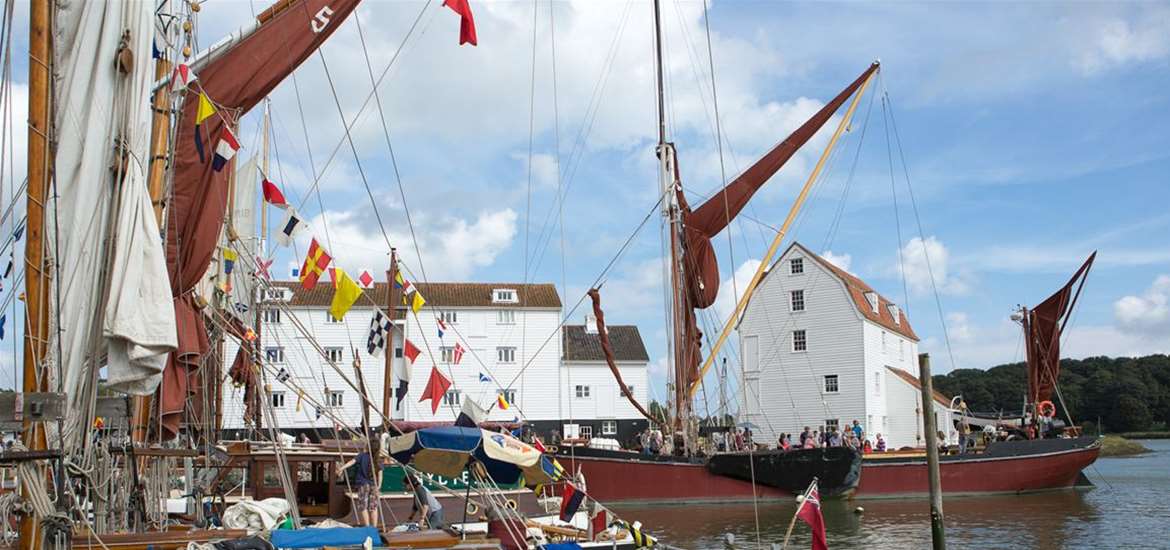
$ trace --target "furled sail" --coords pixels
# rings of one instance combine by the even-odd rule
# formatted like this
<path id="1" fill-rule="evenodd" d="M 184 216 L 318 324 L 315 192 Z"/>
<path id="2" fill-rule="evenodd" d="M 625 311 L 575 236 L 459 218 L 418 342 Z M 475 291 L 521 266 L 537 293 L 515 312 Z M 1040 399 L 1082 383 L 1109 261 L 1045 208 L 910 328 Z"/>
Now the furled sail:
<path id="1" fill-rule="evenodd" d="M 702 309 L 714 304 L 719 286 L 719 271 L 711 239 L 723 230 L 747 204 L 757 190 L 765 183 L 816 133 L 880 65 L 874 63 L 853 82 L 803 124 L 725 187 L 693 210 L 685 207 L 681 187 L 678 191 L 686 236 L 686 278 L 693 307 Z"/>
<path id="2" fill-rule="evenodd" d="M 722 231 L 746 205 L 757 190 L 786 163 L 879 68 L 879 64 L 875 62 L 856 79 L 803 124 L 729 184 L 694 210 L 689 207 L 681 186 L 675 183 L 676 196 L 683 223 L 684 236 L 682 262 L 685 293 L 687 302 L 676 330 L 682 330 L 676 361 L 676 400 L 682 403 L 699 377 L 702 334 L 698 327 L 695 309 L 707 308 L 715 302 L 720 282 L 717 260 L 711 239 Z M 680 178 L 676 158 L 674 169 L 675 179 Z"/>
<path id="3" fill-rule="evenodd" d="M 93 395 L 102 358 L 107 358 L 107 379 L 110 389 L 147 396 L 159 385 L 167 354 L 176 347 L 175 325 L 163 248 L 146 185 L 148 142 L 151 128 L 150 95 L 153 74 L 151 53 L 154 28 L 154 2 L 129 0 L 124 2 L 57 2 L 54 27 L 55 141 L 55 217 L 45 227 L 58 264 L 53 282 L 59 295 L 58 328 L 52 336 L 60 338 L 62 389 L 70 398 L 66 428 L 67 440 L 88 422 L 88 401 Z"/>
<path id="4" fill-rule="evenodd" d="M 201 155 L 196 146 L 195 120 L 200 98 L 197 92 L 188 90 L 176 133 L 172 198 L 166 227 L 167 259 L 178 329 L 178 350 L 171 355 L 159 391 L 159 402 L 163 437 L 170 438 L 177 434 L 184 405 L 191 391 L 199 387 L 200 367 L 209 348 L 204 321 L 190 292 L 204 275 L 218 243 L 227 204 L 227 176 L 231 170 L 216 171 L 210 158 L 227 120 L 235 122 L 251 109 L 324 43 L 356 7 L 361 0 L 282 0 L 258 17 L 259 24 L 249 33 L 226 45 L 213 47 L 214 53 L 192 68 L 198 74 L 200 87 L 220 113 L 203 121 L 200 129 L 205 155 Z"/>
<path id="5" fill-rule="evenodd" d="M 1028 312 L 1025 321 L 1026 346 L 1030 403 L 1034 404 L 1050 400 L 1060 373 L 1060 339 L 1069 314 L 1075 303 L 1096 255 L 1094 251 L 1064 286 L 1055 293 Z"/>

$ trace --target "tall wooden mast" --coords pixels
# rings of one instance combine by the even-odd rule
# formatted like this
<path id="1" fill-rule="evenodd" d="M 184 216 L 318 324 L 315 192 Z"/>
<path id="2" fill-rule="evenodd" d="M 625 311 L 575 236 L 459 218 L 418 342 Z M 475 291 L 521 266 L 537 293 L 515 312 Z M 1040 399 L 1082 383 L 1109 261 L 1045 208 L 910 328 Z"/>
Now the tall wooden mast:
<path id="1" fill-rule="evenodd" d="M 52 51 L 51 46 L 51 0 L 33 0 L 30 6 L 28 139 L 27 146 L 27 205 L 25 263 L 25 333 L 23 351 L 23 378 L 22 389 L 24 393 L 48 391 L 47 378 L 42 368 L 48 347 L 49 293 L 49 275 L 45 261 L 43 234 L 52 158 L 49 146 L 51 118 L 50 67 Z M 33 550 L 40 547 L 40 535 L 35 517 L 27 513 L 21 521 L 19 543 L 21 550 Z M 45 450 L 47 446 L 44 426 L 25 418 L 23 428 L 23 442 L 31 450 Z M 22 490 L 22 497 L 29 498 L 27 492 Z"/>
<path id="2" fill-rule="evenodd" d="M 659 192 L 663 194 L 662 214 L 668 226 L 670 242 L 670 287 L 671 348 L 668 352 L 673 370 L 672 388 L 670 392 L 673 408 L 673 427 L 675 434 L 676 444 L 680 443 L 679 436 L 683 436 L 682 444 L 686 445 L 685 435 L 690 415 L 690 400 L 687 394 L 689 367 L 685 332 L 686 320 L 685 278 L 682 270 L 682 221 L 675 191 L 674 164 L 674 147 L 666 138 L 664 87 L 664 63 L 660 0 L 654 0 L 654 10 L 658 119 L 658 138 L 657 152 L 659 163 Z"/>

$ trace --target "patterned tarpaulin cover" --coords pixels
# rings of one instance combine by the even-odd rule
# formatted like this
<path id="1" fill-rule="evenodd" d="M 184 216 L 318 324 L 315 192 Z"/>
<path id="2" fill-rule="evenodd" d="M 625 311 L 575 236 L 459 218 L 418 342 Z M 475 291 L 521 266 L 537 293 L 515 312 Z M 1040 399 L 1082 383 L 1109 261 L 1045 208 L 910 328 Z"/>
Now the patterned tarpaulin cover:
<path id="1" fill-rule="evenodd" d="M 403 464 L 409 464 L 421 471 L 448 477 L 458 477 L 473 459 L 482 464 L 491 478 L 498 484 L 515 484 L 522 478 L 527 486 L 549 483 L 557 480 L 557 472 L 550 459 L 534 448 L 509 435 L 477 428 L 456 426 L 444 426 L 423 429 L 390 439 L 389 450 L 394 459 Z"/>

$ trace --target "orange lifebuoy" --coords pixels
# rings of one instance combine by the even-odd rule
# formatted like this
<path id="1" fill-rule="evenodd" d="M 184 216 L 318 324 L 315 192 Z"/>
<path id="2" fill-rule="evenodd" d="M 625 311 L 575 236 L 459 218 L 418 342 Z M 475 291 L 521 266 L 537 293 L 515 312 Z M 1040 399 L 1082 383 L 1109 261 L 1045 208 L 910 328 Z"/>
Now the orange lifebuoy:
<path id="1" fill-rule="evenodd" d="M 1051 418 L 1055 417 L 1056 413 L 1056 408 L 1053 402 L 1047 400 L 1039 403 L 1038 408 L 1039 414 L 1044 417 Z"/>

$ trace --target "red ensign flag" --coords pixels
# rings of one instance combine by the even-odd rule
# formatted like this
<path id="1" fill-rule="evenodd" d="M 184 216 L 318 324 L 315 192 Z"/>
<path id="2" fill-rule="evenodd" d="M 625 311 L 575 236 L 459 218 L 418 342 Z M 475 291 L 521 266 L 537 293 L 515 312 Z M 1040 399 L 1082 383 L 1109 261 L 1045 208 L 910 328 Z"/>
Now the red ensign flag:
<path id="1" fill-rule="evenodd" d="M 448 7 L 461 16 L 460 39 L 460 45 L 469 43 L 476 47 L 477 39 L 475 25 L 469 0 L 445 0 L 444 5 Z"/>

